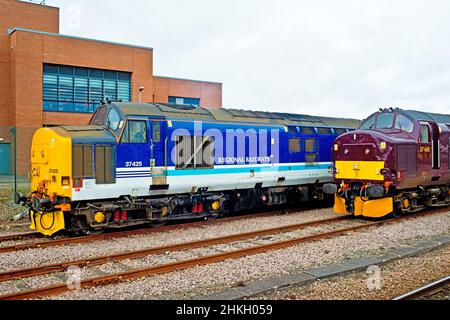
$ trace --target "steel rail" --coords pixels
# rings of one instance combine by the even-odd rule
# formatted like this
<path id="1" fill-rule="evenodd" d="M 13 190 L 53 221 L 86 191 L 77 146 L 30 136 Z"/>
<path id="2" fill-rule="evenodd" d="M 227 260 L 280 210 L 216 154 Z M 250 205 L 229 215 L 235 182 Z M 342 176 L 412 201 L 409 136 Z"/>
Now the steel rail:
<path id="1" fill-rule="evenodd" d="M 61 263 L 46 265 L 23 269 L 3 272 L 0 273 L 0 282 L 20 279 L 28 277 L 43 275 L 53 273 L 66 271 L 68 267 L 75 266 L 80 267 L 100 265 L 110 262 L 115 262 L 130 259 L 134 259 L 167 252 L 172 252 L 222 244 L 250 239 L 268 235 L 288 232 L 316 226 L 325 225 L 336 222 L 347 220 L 348 216 L 319 220 L 298 224 L 284 226 L 238 234 L 236 234 L 185 243 L 180 243 L 172 245 L 166 246 L 149 248 L 141 250 L 110 255 L 101 256 L 82 260 L 69 261 Z"/>
<path id="2" fill-rule="evenodd" d="M 14 234 L 10 235 L 2 236 L 0 238 L 0 242 L 17 241 L 27 239 L 31 239 L 36 238 L 43 237 L 40 233 L 34 232 L 29 232 L 27 233 Z"/>
<path id="3" fill-rule="evenodd" d="M 86 236 L 53 240 L 47 240 L 39 241 L 23 244 L 19 244 L 8 246 L 0 247 L 0 253 L 6 253 L 10 252 L 41 248 L 53 247 L 72 244 L 86 243 L 88 242 L 105 240 L 128 237 L 130 236 L 151 234 L 156 233 L 181 229 L 188 229 L 207 225 L 218 224 L 254 218 L 274 216 L 279 214 L 283 214 L 289 210 L 278 210 L 276 211 L 268 212 L 257 214 L 245 215 L 234 217 L 230 217 L 212 220 L 208 220 L 184 224 L 172 225 L 154 228 L 131 230 L 109 233 L 91 236 Z M 294 212 L 301 212 L 304 210 L 301 209 Z"/>
<path id="4" fill-rule="evenodd" d="M 228 252 L 205 256 L 146 268 L 138 269 L 88 279 L 80 281 L 80 289 L 84 289 L 133 280 L 149 276 L 171 272 L 214 263 L 230 259 L 234 259 L 242 257 L 290 247 L 307 242 L 315 241 L 338 236 L 348 233 L 381 226 L 387 224 L 404 221 L 409 219 L 432 214 L 437 212 L 426 212 L 406 217 L 402 217 L 384 221 L 373 222 L 317 234 L 287 240 Z M 60 284 L 52 286 L 24 291 L 0 296 L 0 300 L 16 300 L 42 298 L 61 294 L 72 290 L 65 284 Z"/>
<path id="5" fill-rule="evenodd" d="M 423 287 L 417 289 L 405 294 L 393 299 L 395 301 L 407 300 L 411 300 L 419 298 L 435 292 L 450 284 L 450 276 L 448 276 L 444 278 L 427 285 Z"/>

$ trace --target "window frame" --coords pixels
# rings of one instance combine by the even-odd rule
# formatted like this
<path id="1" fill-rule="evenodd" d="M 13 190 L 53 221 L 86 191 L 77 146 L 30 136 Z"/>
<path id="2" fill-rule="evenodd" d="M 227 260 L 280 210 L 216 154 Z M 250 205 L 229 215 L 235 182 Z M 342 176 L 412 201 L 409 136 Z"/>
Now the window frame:
<path id="1" fill-rule="evenodd" d="M 120 142 L 122 144 L 148 144 L 150 140 L 148 129 L 148 127 L 147 120 L 143 119 L 126 119 L 126 121 L 123 127 L 124 127 L 121 137 Z M 144 142 L 124 141 L 127 132 L 129 137 L 129 130 L 128 132 L 130 122 L 144 122 L 145 126 L 145 140 Z"/>
<path id="2" fill-rule="evenodd" d="M 43 63 L 43 70 L 42 83 L 43 89 L 42 106 L 44 112 L 65 112 L 74 113 L 91 114 L 95 112 L 101 101 L 107 98 L 112 101 L 117 101 L 132 102 L 132 74 L 129 72 L 68 66 Z"/>
<path id="3" fill-rule="evenodd" d="M 419 142 L 422 144 L 430 144 L 432 142 L 431 139 L 431 129 L 429 125 L 424 123 L 421 123 L 420 125 L 419 138 Z M 422 138 L 423 138 L 422 131 L 423 128 L 425 128 L 427 129 L 427 133 L 428 141 L 426 142 L 424 142 Z"/>

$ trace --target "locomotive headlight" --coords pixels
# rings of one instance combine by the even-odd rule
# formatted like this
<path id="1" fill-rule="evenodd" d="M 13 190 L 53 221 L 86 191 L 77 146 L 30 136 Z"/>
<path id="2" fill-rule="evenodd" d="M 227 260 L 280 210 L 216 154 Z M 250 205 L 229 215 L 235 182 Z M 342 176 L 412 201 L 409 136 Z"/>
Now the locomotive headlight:
<path id="1" fill-rule="evenodd" d="M 347 155 L 351 152 L 350 151 L 349 149 L 345 149 L 344 152 L 345 155 Z"/>
<path id="2" fill-rule="evenodd" d="M 365 155 L 369 155 L 370 153 L 370 149 L 365 149 Z"/>
<path id="3" fill-rule="evenodd" d="M 386 142 L 381 142 L 381 146 L 380 144 L 381 150 L 385 150 L 387 147 L 387 146 Z"/>
<path id="4" fill-rule="evenodd" d="M 335 152 L 339 151 L 339 145 L 338 144 L 334 144 L 334 151 L 337 151 Z"/>

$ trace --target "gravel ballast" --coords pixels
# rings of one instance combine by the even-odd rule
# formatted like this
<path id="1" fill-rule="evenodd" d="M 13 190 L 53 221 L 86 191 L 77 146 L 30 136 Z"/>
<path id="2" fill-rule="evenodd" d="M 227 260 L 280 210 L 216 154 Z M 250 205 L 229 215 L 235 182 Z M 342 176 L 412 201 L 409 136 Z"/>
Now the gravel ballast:
<path id="1" fill-rule="evenodd" d="M 325 280 L 319 280 L 309 285 L 297 288 L 291 288 L 251 298 L 257 300 L 365 300 L 381 300 L 392 299 L 440 279 L 450 274 L 450 244 L 440 249 L 413 257 L 403 259 L 381 266 L 381 270 L 380 287 L 370 290 L 368 286 L 373 276 L 373 273 L 361 272 L 357 273 Z"/>
<path id="2" fill-rule="evenodd" d="M 288 225 L 308 222 L 336 217 L 329 209 L 319 209 L 309 211 L 275 216 L 251 218 L 248 219 L 217 224 L 205 225 L 200 227 L 188 228 L 182 228 L 175 230 L 154 233 L 123 238 L 118 238 L 101 241 L 83 243 L 72 245 L 44 248 L 31 249 L 27 250 L 0 254 L 0 271 L 4 271 L 43 265 L 50 263 L 57 263 L 125 252 L 194 241 L 228 235 L 242 233 Z M 15 245 L 23 243 L 25 241 L 17 241 L 13 242 L 8 242 L 9 245 Z"/>
<path id="3" fill-rule="evenodd" d="M 193 298 L 256 280 L 290 273 L 312 267 L 330 264 L 362 256 L 369 256 L 381 254 L 390 248 L 394 248 L 433 236 L 450 233 L 450 213 L 441 213 L 433 215 L 386 225 L 361 232 L 351 233 L 347 235 L 305 244 L 290 248 L 236 259 L 176 272 L 169 273 L 134 281 L 79 291 L 73 291 L 54 298 L 59 299 L 186 299 Z"/>

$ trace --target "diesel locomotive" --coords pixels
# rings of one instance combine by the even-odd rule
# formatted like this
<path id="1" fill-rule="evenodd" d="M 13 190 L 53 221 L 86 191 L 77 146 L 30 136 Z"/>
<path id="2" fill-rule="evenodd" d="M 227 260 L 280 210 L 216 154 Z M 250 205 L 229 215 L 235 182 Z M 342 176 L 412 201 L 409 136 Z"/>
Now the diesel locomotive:
<path id="1" fill-rule="evenodd" d="M 308 116 L 304 115 L 247 111 L 227 109 L 209 109 L 167 104 L 105 102 L 99 107 L 88 125 L 40 128 L 33 136 L 31 152 L 32 176 L 32 193 L 27 196 L 16 194 L 16 200 L 29 207 L 32 228 L 45 235 L 52 235 L 60 231 L 88 234 L 103 232 L 106 228 L 121 228 L 141 224 L 161 225 L 170 220 L 215 217 L 241 210 L 323 198 L 322 185 L 332 181 L 332 146 L 336 137 L 359 127 L 359 120 Z"/>
<path id="2" fill-rule="evenodd" d="M 326 192 L 335 194 L 334 212 L 341 214 L 351 214 L 364 217 L 377 218 L 414 212 L 430 207 L 450 205 L 450 115 L 437 114 L 390 108 L 392 109 L 381 109 L 363 122 L 359 130 L 344 134 L 335 141 L 333 148 L 334 174 L 335 184 L 324 186 Z"/>

